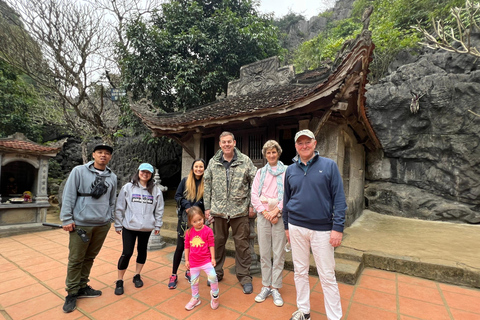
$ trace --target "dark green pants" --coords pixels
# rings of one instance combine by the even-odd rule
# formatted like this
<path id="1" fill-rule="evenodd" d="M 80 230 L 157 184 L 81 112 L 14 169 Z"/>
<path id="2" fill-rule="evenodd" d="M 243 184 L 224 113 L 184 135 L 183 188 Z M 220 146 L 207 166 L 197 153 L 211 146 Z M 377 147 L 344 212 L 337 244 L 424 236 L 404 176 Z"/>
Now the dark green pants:
<path id="1" fill-rule="evenodd" d="M 109 222 L 107 225 L 95 227 L 77 226 L 75 228 L 85 230 L 90 241 L 84 243 L 76 231 L 70 232 L 69 239 L 69 250 L 68 265 L 66 281 L 66 291 L 70 294 L 76 294 L 80 288 L 84 288 L 89 281 L 89 276 L 94 260 L 102 247 L 111 225 Z"/>

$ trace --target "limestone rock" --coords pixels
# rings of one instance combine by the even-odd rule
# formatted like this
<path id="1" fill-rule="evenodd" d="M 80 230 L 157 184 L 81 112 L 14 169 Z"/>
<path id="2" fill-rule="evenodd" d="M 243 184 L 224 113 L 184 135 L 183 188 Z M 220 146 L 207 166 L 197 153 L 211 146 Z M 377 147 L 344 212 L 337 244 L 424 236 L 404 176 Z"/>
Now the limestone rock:
<path id="1" fill-rule="evenodd" d="M 480 64 L 474 57 L 439 50 L 435 51 L 428 51 L 416 57 L 405 53 L 406 64 L 396 61 L 397 68 L 377 84 L 367 87 L 366 100 L 369 110 L 368 115 L 373 127 L 383 146 L 383 151 L 367 154 L 367 178 L 370 182 L 369 187 L 376 196 L 367 196 L 369 207 L 381 208 L 389 214 L 439 220 L 473 223 L 480 223 L 480 119 L 468 110 L 480 114 L 480 105 L 477 100 L 480 95 Z M 410 108 L 414 95 L 420 96 L 418 113 L 411 113 Z M 422 195 L 413 205 L 409 204 L 415 196 L 409 192 Z M 384 183 L 389 183 L 387 190 L 383 191 Z"/>

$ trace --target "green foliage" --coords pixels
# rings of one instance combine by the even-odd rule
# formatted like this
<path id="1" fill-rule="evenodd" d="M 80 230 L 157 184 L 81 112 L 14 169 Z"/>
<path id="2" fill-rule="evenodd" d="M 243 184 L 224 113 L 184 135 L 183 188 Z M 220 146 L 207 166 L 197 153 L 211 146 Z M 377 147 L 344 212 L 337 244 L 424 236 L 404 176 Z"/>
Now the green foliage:
<path id="1" fill-rule="evenodd" d="M 410 27 L 419 24 L 425 26 L 430 25 L 433 18 L 447 18 L 451 7 L 461 6 L 466 0 L 358 0 L 354 2 L 351 18 L 335 22 L 329 21 L 326 30 L 313 39 L 302 44 L 298 49 L 295 55 L 295 65 L 297 72 L 320 67 L 325 59 L 332 61 L 344 41 L 355 38 L 362 29 L 362 16 L 366 8 L 373 5 L 374 9 L 370 17 L 370 29 L 372 33 L 372 40 L 375 45 L 374 58 L 370 66 L 371 71 L 370 80 L 374 82 L 385 74 L 389 65 L 401 50 L 418 48 L 421 34 Z M 321 15 L 328 18 L 332 15 L 327 11 Z"/>
<path id="2" fill-rule="evenodd" d="M 22 132 L 30 139 L 34 141 L 41 141 L 41 126 L 34 121 L 34 115 L 33 108 L 39 102 L 39 98 L 32 85 L 28 84 L 25 77 L 5 62 L 4 60 L 0 59 L 0 108 L 2 115 L 0 118 L 0 137 L 5 137 L 16 132 Z"/>
<path id="3" fill-rule="evenodd" d="M 337 53 L 340 49 L 344 42 L 355 37 L 361 31 L 361 24 L 352 19 L 347 19 L 334 22 L 329 22 L 326 30 L 314 38 L 301 44 L 295 54 L 294 63 L 295 67 L 298 72 L 315 69 L 323 66 L 325 62 L 333 61 Z"/>
<path id="4" fill-rule="evenodd" d="M 260 15 L 256 12 L 252 1 L 224 0 L 211 1 L 197 0 L 178 0 L 162 4 L 161 10 L 152 16 L 150 20 L 130 24 L 127 28 L 128 48 L 119 48 L 124 81 L 128 91 L 132 92 L 134 100 L 147 96 L 162 112 L 181 111 L 216 100 L 216 96 L 226 92 L 228 82 L 238 77 L 240 66 L 281 53 L 276 29 L 268 17 Z"/>
<path id="5" fill-rule="evenodd" d="M 289 11 L 285 16 L 279 18 L 274 20 L 273 23 L 279 30 L 282 33 L 286 33 L 287 35 L 290 31 L 291 27 L 295 25 L 300 21 L 305 20 L 305 16 Z"/>

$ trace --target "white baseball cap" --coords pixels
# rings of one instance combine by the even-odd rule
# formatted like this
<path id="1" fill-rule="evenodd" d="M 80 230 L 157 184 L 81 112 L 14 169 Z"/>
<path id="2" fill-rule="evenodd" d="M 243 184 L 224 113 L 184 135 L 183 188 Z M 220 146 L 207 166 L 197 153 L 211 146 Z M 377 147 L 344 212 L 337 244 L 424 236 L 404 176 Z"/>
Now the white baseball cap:
<path id="1" fill-rule="evenodd" d="M 312 131 L 308 130 L 307 128 L 296 133 L 295 138 L 295 142 L 297 141 L 299 137 L 304 136 L 306 136 L 312 139 L 315 139 L 315 136 Z"/>

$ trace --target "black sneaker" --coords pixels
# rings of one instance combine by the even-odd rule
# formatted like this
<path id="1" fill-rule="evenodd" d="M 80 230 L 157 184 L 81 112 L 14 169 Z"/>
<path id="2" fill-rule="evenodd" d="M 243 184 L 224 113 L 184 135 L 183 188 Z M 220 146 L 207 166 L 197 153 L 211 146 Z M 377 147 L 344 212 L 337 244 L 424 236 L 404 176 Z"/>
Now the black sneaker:
<path id="1" fill-rule="evenodd" d="M 123 280 L 118 280 L 116 281 L 116 285 L 115 292 L 114 290 L 115 295 L 122 295 L 124 293 Z"/>
<path id="2" fill-rule="evenodd" d="M 98 297 L 102 295 L 102 291 L 93 289 L 91 286 L 87 285 L 86 287 L 82 288 L 78 291 L 77 296 L 79 298 L 91 298 Z"/>
<path id="3" fill-rule="evenodd" d="M 70 294 L 66 296 L 65 301 L 63 308 L 63 312 L 66 313 L 68 313 L 73 312 L 76 308 L 76 302 L 78 297 L 77 294 Z"/>
<path id="4" fill-rule="evenodd" d="M 133 278 L 133 283 L 134 283 L 136 288 L 139 288 L 143 287 L 144 284 L 142 280 L 141 279 L 140 274 L 136 274 Z"/>

